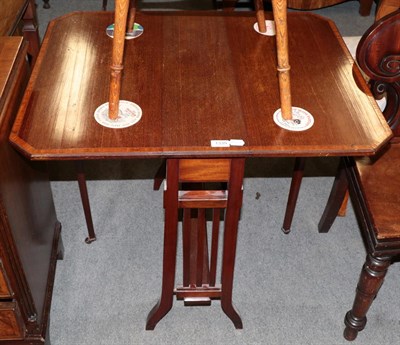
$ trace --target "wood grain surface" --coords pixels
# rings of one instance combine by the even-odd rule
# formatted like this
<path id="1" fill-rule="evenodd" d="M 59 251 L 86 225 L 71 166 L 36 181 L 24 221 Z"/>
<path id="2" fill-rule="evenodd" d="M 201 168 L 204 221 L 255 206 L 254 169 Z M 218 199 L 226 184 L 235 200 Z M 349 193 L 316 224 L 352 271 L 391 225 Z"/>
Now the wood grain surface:
<path id="1" fill-rule="evenodd" d="M 143 109 L 143 116 L 137 124 L 125 129 L 111 129 L 100 126 L 93 117 L 96 108 L 107 101 L 112 40 L 105 35 L 105 29 L 113 20 L 112 14 L 102 12 L 86 13 L 69 14 L 50 23 L 41 51 L 11 135 L 11 141 L 19 150 L 32 159 L 41 160 L 155 157 L 190 157 L 195 158 L 216 157 L 373 155 L 392 135 L 333 22 L 316 15 L 303 13 L 290 13 L 288 17 L 289 47 L 291 66 L 292 104 L 310 111 L 315 119 L 314 127 L 304 132 L 291 132 L 280 128 L 273 122 L 273 113 L 280 107 L 275 38 L 261 35 L 254 31 L 255 13 L 139 12 L 135 21 L 144 26 L 144 35 L 126 42 L 121 98 L 137 103 Z M 209 145 L 211 139 L 244 139 L 244 147 L 214 148 Z"/>

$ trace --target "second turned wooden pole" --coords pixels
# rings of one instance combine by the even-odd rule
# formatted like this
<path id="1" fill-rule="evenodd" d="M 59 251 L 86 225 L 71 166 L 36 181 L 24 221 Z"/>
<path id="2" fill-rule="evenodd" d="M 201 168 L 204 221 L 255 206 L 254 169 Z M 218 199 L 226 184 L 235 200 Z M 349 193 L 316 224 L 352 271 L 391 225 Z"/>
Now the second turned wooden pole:
<path id="1" fill-rule="evenodd" d="M 126 31 L 131 34 L 134 30 L 134 26 L 136 14 L 136 0 L 130 0 L 129 3 L 129 13 L 127 21 L 127 27 Z"/>
<path id="2" fill-rule="evenodd" d="M 126 24 L 129 6 L 129 0 L 115 0 L 115 10 L 114 33 L 112 52 L 111 74 L 109 94 L 109 118 L 113 120 L 118 118 L 121 83 L 121 78 L 123 67 L 123 59 L 125 39 Z"/>
<path id="3" fill-rule="evenodd" d="M 278 70 L 279 83 L 280 99 L 282 115 L 283 119 L 288 120 L 292 120 L 292 110 L 291 93 L 290 76 L 289 72 L 290 70 L 288 48 L 287 12 L 287 0 L 272 0 L 273 13 L 276 29 L 277 56 L 278 64 L 277 70 Z"/>
<path id="4" fill-rule="evenodd" d="M 267 30 L 265 22 L 265 16 L 264 11 L 263 0 L 255 0 L 256 19 L 257 19 L 258 28 L 260 32 L 265 33 Z"/>

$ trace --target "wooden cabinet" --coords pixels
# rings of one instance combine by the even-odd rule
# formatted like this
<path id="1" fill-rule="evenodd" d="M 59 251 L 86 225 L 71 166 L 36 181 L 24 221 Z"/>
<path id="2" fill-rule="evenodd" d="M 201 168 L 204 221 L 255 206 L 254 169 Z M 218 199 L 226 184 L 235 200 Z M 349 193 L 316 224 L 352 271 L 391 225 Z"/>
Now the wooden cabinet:
<path id="1" fill-rule="evenodd" d="M 24 327 L 24 323 L 16 301 L 12 301 L 10 302 L 0 302 L 0 339 L 5 340 L 23 340 L 25 336 Z"/>
<path id="2" fill-rule="evenodd" d="M 25 89 L 29 75 L 29 67 L 27 59 L 27 43 L 20 37 L 0 37 L 0 344 L 14 345 L 25 344 L 37 345 L 46 343 L 49 314 L 56 261 L 61 249 L 60 233 L 61 227 L 56 217 L 49 181 L 41 164 L 35 165 L 25 159 L 12 148 L 9 142 L 9 134 Z"/>
<path id="3" fill-rule="evenodd" d="M 35 0 L 1 0 L 0 9 L 0 36 L 13 35 L 23 35 L 27 42 L 29 42 L 28 48 L 28 52 L 32 66 L 35 62 L 40 48 L 40 41 L 38 29 Z"/>
<path id="4" fill-rule="evenodd" d="M 7 275 L 4 269 L 1 259 L 0 260 L 0 300 L 4 299 L 8 299 L 13 297 L 12 291 L 8 280 Z"/>

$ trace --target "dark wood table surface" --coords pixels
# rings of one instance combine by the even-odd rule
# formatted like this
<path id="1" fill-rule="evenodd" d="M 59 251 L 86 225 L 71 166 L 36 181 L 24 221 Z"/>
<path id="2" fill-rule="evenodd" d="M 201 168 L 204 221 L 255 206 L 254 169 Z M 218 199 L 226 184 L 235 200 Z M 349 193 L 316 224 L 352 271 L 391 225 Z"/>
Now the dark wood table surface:
<path id="1" fill-rule="evenodd" d="M 391 132 L 345 46 L 333 22 L 310 13 L 289 13 L 288 18 L 293 105 L 307 109 L 315 118 L 314 126 L 305 132 L 291 132 L 277 126 L 273 120 L 273 113 L 280 107 L 276 63 L 275 38 L 261 35 L 254 31 L 255 16 L 251 13 L 195 12 L 139 12 L 136 19 L 144 28 L 144 35 L 126 42 L 121 99 L 136 102 L 143 110 L 142 119 L 132 127 L 121 129 L 109 129 L 98 124 L 94 118 L 95 109 L 108 100 L 112 39 L 106 36 L 105 29 L 113 20 L 113 13 L 102 12 L 88 13 L 77 12 L 54 20 L 50 24 L 10 138 L 12 143 L 30 159 L 37 160 L 174 157 L 256 157 L 373 155 L 390 138 Z M 211 139 L 244 139 L 244 147 L 214 148 L 209 145 Z"/>

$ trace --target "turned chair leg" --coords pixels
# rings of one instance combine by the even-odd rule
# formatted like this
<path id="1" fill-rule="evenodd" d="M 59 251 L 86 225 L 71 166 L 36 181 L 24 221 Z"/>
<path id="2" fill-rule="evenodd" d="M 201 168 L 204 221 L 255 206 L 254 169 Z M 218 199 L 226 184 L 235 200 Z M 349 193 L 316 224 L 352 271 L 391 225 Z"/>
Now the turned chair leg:
<path id="1" fill-rule="evenodd" d="M 330 229 L 334 221 L 338 215 L 340 209 L 345 199 L 346 194 L 348 190 L 348 182 L 346 174 L 345 162 L 341 158 L 338 168 L 333 185 L 332 189 L 322 216 L 319 222 L 318 227 L 320 233 L 327 233 Z"/>
<path id="2" fill-rule="evenodd" d="M 391 263 L 391 257 L 375 257 L 371 255 L 368 255 L 362 270 L 356 292 L 354 303 L 352 309 L 345 315 L 345 326 L 344 335 L 345 339 L 351 341 L 355 339 L 360 331 L 364 330 L 367 320 L 366 315 L 384 280 L 384 278 Z"/>
<path id="3" fill-rule="evenodd" d="M 291 184 L 285 213 L 284 220 L 282 228 L 282 231 L 286 234 L 290 233 L 291 229 L 291 226 L 296 205 L 303 177 L 306 158 L 300 157 L 295 158 L 295 164 L 293 172 Z"/>

